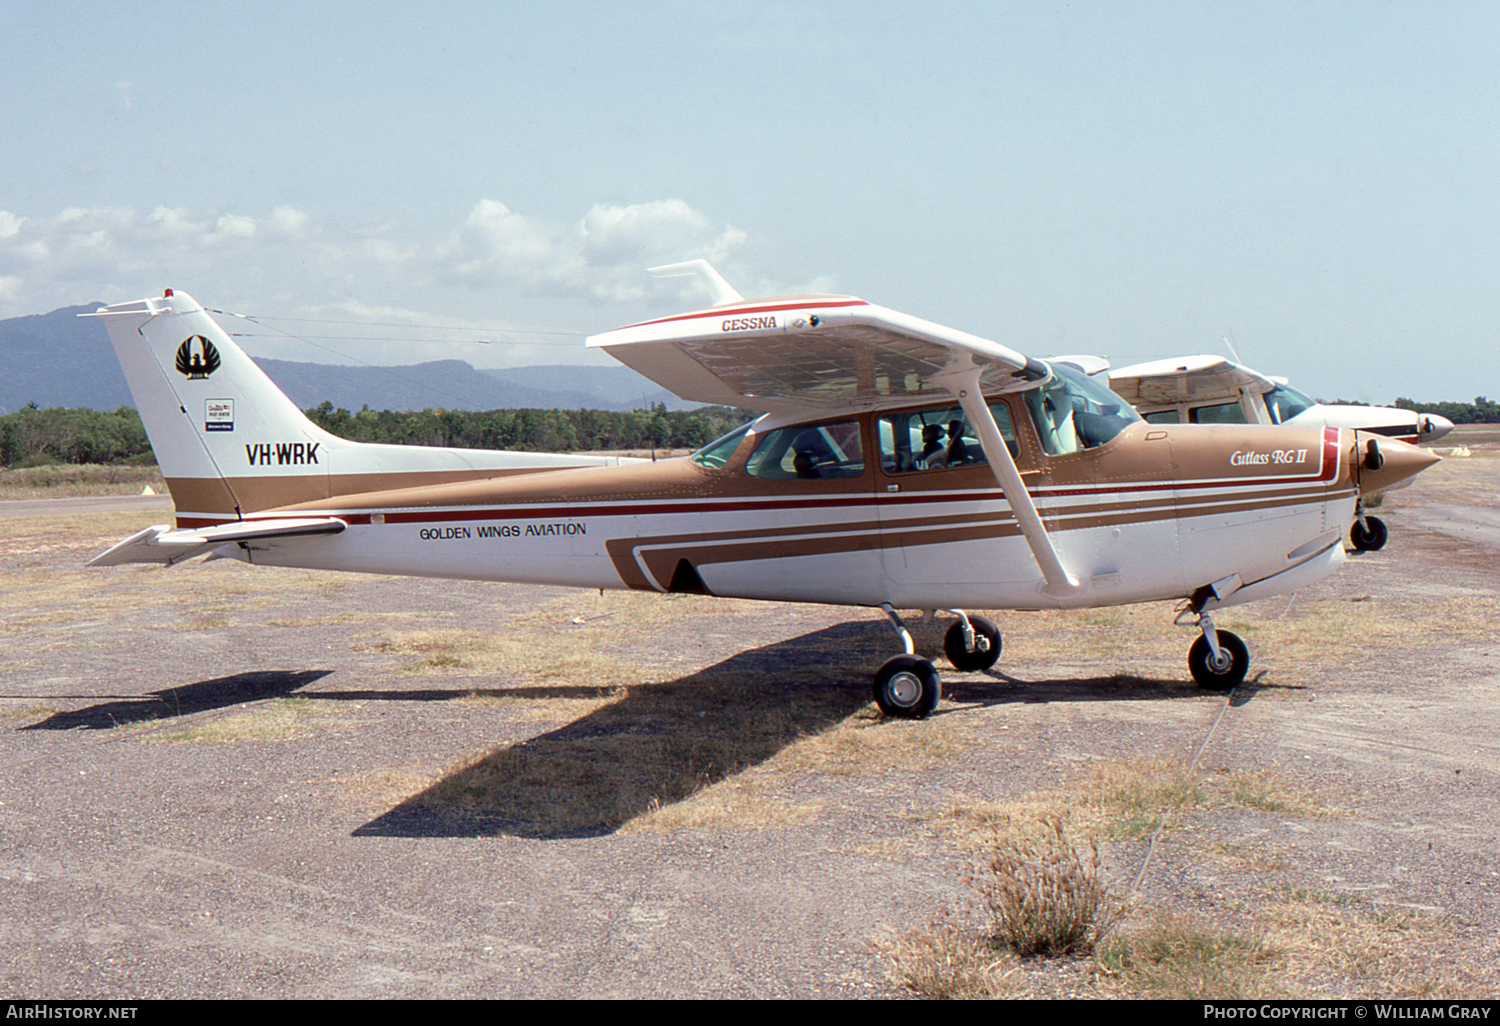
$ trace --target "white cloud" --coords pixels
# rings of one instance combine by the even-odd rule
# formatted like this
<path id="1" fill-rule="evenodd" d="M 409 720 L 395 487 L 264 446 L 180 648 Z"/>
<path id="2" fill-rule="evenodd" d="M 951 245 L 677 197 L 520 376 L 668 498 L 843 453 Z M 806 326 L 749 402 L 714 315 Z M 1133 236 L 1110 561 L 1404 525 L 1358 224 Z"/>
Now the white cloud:
<path id="1" fill-rule="evenodd" d="M 486 288 L 509 287 L 561 296 L 570 295 L 605 301 L 621 301 L 642 298 L 650 284 L 643 272 L 650 265 L 700 257 L 720 259 L 745 241 L 745 233 L 728 226 L 718 227 L 683 201 L 671 199 L 627 206 L 598 204 L 572 226 L 551 225 L 519 215 L 497 201 L 483 199 L 437 252 L 442 268 L 468 284 Z"/>
<path id="2" fill-rule="evenodd" d="M 580 261 L 559 234 L 514 213 L 502 203 L 486 199 L 476 205 L 463 225 L 452 232 L 447 245 L 438 250 L 438 259 L 447 263 L 460 278 L 482 286 L 493 286 L 507 281 L 533 288 L 565 281 L 577 273 Z"/>
<path id="3" fill-rule="evenodd" d="M 745 233 L 728 225 L 717 229 L 708 218 L 680 200 L 673 199 L 626 206 L 597 204 L 581 222 L 583 250 L 596 277 L 590 290 L 602 299 L 627 300 L 645 296 L 648 285 L 640 271 L 649 266 L 698 258 L 719 261 L 745 241 Z"/>
<path id="4" fill-rule="evenodd" d="M 289 206 L 281 206 L 274 209 L 271 216 L 271 225 L 275 231 L 288 235 L 300 235 L 308 219 L 308 215 Z"/>
<path id="5" fill-rule="evenodd" d="M 203 302 L 244 310 L 283 310 L 310 302 L 385 305 L 394 296 L 441 311 L 444 323 L 466 308 L 493 325 L 493 310 L 528 311 L 533 320 L 554 309 L 560 323 L 589 325 L 612 314 L 591 307 L 671 294 L 644 273 L 647 266 L 698 257 L 721 261 L 745 241 L 745 234 L 675 199 L 628 205 L 598 204 L 572 221 L 551 221 L 519 214 L 497 200 L 482 199 L 452 228 L 432 234 L 426 225 L 324 223 L 305 212 L 283 204 L 266 213 L 199 212 L 163 204 L 146 213 L 119 207 L 71 207 L 49 217 L 0 210 L 0 276 L 17 281 L 0 294 L 0 318 L 30 314 L 97 299 L 112 302 L 156 294 L 165 284 L 202 294 Z"/>
<path id="6" fill-rule="evenodd" d="M 230 237 L 249 237 L 255 235 L 256 227 L 254 220 L 248 217 L 225 214 L 220 217 L 216 223 L 212 236 L 217 238 Z"/>
<path id="7" fill-rule="evenodd" d="M 204 224 L 191 221 L 185 208 L 170 208 L 159 205 L 151 214 L 149 220 L 163 232 L 170 235 L 181 235 L 200 234 L 204 229 Z"/>

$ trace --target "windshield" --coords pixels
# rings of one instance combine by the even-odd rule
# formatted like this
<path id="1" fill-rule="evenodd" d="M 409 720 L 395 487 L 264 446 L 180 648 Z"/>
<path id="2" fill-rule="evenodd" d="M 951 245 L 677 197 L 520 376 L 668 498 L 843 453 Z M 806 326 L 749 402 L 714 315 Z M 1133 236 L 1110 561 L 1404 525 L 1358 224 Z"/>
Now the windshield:
<path id="1" fill-rule="evenodd" d="M 737 449 L 741 441 L 754 422 L 743 425 L 711 442 L 690 456 L 693 462 L 710 469 L 718 469 L 725 465 Z"/>
<path id="2" fill-rule="evenodd" d="M 746 470 L 751 476 L 772 479 L 820 479 L 856 477 L 864 473 L 864 463 L 858 422 L 850 420 L 812 426 L 801 424 L 769 431 L 759 442 L 746 464 Z"/>
<path id="3" fill-rule="evenodd" d="M 1095 379 L 1064 365 L 1050 364 L 1054 376 L 1045 384 L 1023 394 L 1044 450 L 1050 455 L 1063 455 L 1102 445 L 1117 436 L 1127 425 L 1140 421 L 1140 417 L 1130 405 Z"/>
<path id="4" fill-rule="evenodd" d="M 1272 423 L 1283 424 L 1317 404 L 1315 400 L 1295 389 L 1280 383 L 1264 396 L 1265 404 Z"/>

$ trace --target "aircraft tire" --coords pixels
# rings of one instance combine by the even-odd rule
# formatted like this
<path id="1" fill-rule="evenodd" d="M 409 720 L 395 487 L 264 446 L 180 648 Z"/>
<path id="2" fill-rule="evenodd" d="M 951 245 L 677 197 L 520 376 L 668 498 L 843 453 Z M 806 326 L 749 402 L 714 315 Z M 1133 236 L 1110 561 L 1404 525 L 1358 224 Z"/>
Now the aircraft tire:
<path id="1" fill-rule="evenodd" d="M 1191 647 L 1188 658 L 1190 672 L 1199 686 L 1207 690 L 1228 692 L 1244 681 L 1249 665 L 1249 653 L 1243 641 L 1235 634 L 1224 631 L 1217 631 L 1217 641 L 1222 651 L 1230 656 L 1229 668 L 1217 672 L 1211 665 L 1211 654 L 1206 637 L 1200 636 Z"/>
<path id="2" fill-rule="evenodd" d="M 1350 532 L 1350 541 L 1356 551 L 1376 551 L 1384 547 L 1388 539 L 1388 528 L 1378 517 L 1366 516 L 1362 525 L 1360 521 L 1355 521 Z"/>
<path id="3" fill-rule="evenodd" d="M 925 718 L 937 705 L 941 696 L 940 677 L 930 661 L 912 655 L 898 655 L 887 661 L 875 675 L 873 692 L 875 700 L 883 715 L 894 718 L 915 719 Z"/>
<path id="4" fill-rule="evenodd" d="M 961 621 L 952 624 L 944 636 L 944 651 L 951 664 L 959 671 L 970 672 L 986 670 L 993 666 L 1001 654 L 1002 640 L 997 626 L 985 617 L 970 616 L 969 621 L 975 633 L 976 650 L 970 653 L 965 646 Z"/>

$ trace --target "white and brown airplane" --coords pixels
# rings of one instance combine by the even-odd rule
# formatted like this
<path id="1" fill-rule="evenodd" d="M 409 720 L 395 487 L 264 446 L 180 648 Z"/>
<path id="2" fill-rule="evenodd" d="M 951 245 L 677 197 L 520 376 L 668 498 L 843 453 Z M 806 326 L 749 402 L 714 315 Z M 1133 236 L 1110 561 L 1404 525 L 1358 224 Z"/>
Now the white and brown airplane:
<path id="1" fill-rule="evenodd" d="M 988 340 L 846 296 L 820 295 L 744 300 L 705 264 L 667 268 L 700 272 L 715 291 L 716 306 L 602 333 L 587 340 L 686 399 L 759 410 L 765 415 L 684 458 L 654 462 L 363 444 L 336 438 L 311 424 L 195 301 L 180 292 L 99 309 L 128 379 L 175 502 L 176 525 L 147 528 L 95 558 L 91 564 L 175 563 L 203 553 L 265 565 L 862 606 L 884 610 L 904 647 L 875 674 L 874 698 L 887 716 L 921 717 L 940 701 L 939 673 L 916 650 L 897 610 L 946 610 L 956 618 L 944 638 L 947 658 L 961 671 L 988 669 L 1001 653 L 996 625 L 966 609 L 1080 608 L 1174 599 L 1198 633 L 1189 653 L 1191 675 L 1204 687 L 1228 690 L 1245 678 L 1249 657 L 1242 640 L 1213 626 L 1214 611 L 1290 591 L 1335 571 L 1345 558 L 1342 536 L 1360 493 L 1385 488 L 1436 461 L 1436 456 L 1400 441 L 1335 427 L 1226 426 L 1212 429 L 1147 423 L 1102 383 Z"/>
<path id="2" fill-rule="evenodd" d="M 1430 443 L 1448 434 L 1455 425 L 1443 416 L 1390 407 L 1320 403 L 1289 385 L 1284 378 L 1272 377 L 1218 356 L 1201 355 L 1148 362 L 1108 371 L 1109 387 L 1130 402 L 1148 423 L 1236 423 L 1342 427 L 1412 443 Z M 1380 550 L 1387 541 L 1389 531 L 1383 521 L 1365 512 L 1365 501 L 1377 493 L 1363 488 L 1350 533 L 1351 544 L 1360 551 Z M 1398 487 L 1409 482 L 1409 478 L 1396 483 Z"/>

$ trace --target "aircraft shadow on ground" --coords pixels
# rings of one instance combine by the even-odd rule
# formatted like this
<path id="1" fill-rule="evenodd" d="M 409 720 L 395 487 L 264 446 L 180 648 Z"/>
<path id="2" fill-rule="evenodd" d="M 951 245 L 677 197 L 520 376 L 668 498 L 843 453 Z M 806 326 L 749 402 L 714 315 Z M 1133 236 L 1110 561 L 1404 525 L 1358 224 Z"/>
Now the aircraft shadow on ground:
<path id="1" fill-rule="evenodd" d="M 1230 693 L 1200 689 L 1184 671 L 1183 679 L 1166 679 L 1125 674 L 1106 677 L 1026 680 L 995 671 L 943 681 L 945 706 L 939 708 L 938 715 L 961 712 L 962 708 L 1064 701 L 1072 703 L 1169 700 L 1189 698 L 1220 699 L 1227 696 L 1235 707 L 1245 706 L 1259 691 L 1280 690 L 1304 690 L 1299 687 L 1264 682 L 1265 673 L 1255 674 Z"/>
<path id="2" fill-rule="evenodd" d="M 827 730 L 865 706 L 869 699 L 867 656 L 875 642 L 868 623 L 847 623 L 741 653 L 705 669 L 671 681 L 629 686 L 616 700 L 556 730 L 494 750 L 354 831 L 355 836 L 435 837 L 504 835 L 550 839 L 607 835 L 645 812 L 677 803 L 731 775 L 768 760 L 797 739 Z M 482 696 L 551 696 L 565 689 L 525 687 L 477 692 Z"/>
<path id="3" fill-rule="evenodd" d="M 629 687 L 620 699 L 556 730 L 490 752 L 354 831 L 354 836 L 423 837 L 508 835 L 544 840 L 608 835 L 638 816 L 677 803 L 745 769 L 763 763 L 799 739 L 828 730 L 870 703 L 871 654 L 890 642 L 882 624 L 847 623 L 749 651 L 677 680 Z M 1190 684 L 1133 678 L 1033 682 L 971 675 L 950 687 L 957 704 L 942 710 L 942 715 L 961 715 L 965 706 L 1023 702 L 1181 699 L 1197 692 Z M 559 688 L 516 688 L 476 693 L 517 697 L 554 694 Z M 903 723 L 871 724 L 870 729 L 903 729 Z"/>
<path id="4" fill-rule="evenodd" d="M 247 672 L 156 691 L 137 697 L 115 696 L 112 700 L 71 711 L 57 713 L 37 723 L 20 728 L 26 730 L 112 729 L 128 724 L 187 716 L 196 713 L 286 696 L 328 675 L 331 670 L 312 670 L 292 671 L 276 670 Z"/>

